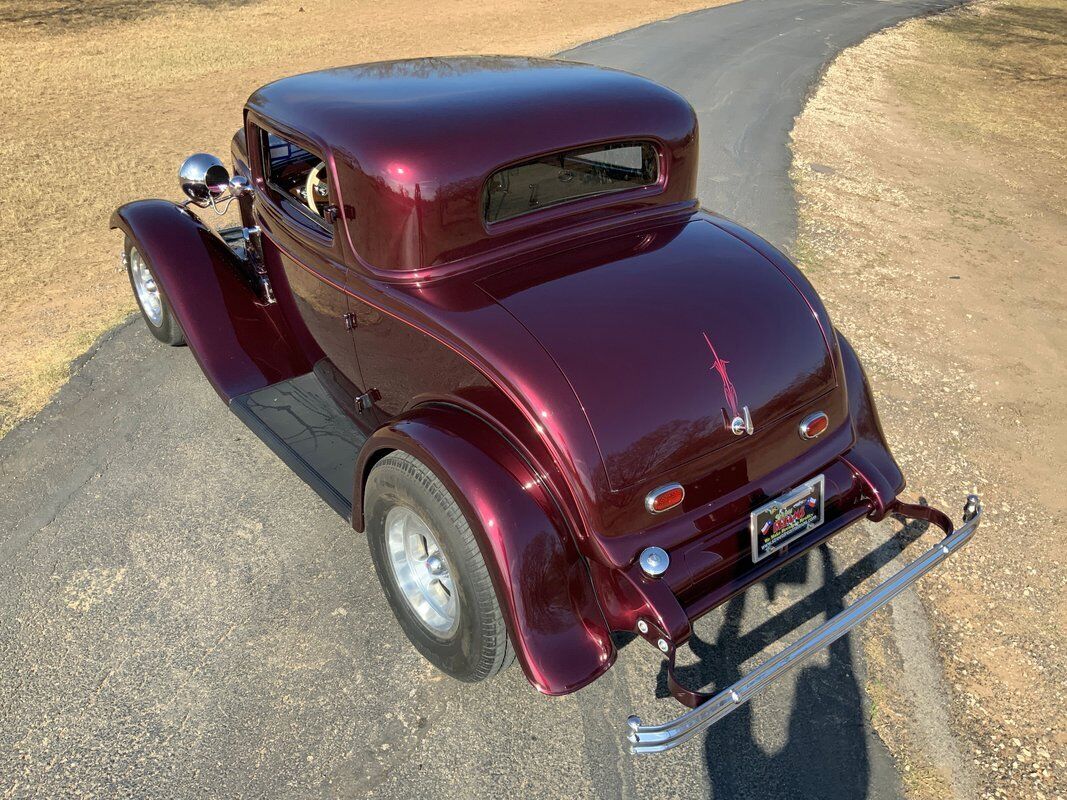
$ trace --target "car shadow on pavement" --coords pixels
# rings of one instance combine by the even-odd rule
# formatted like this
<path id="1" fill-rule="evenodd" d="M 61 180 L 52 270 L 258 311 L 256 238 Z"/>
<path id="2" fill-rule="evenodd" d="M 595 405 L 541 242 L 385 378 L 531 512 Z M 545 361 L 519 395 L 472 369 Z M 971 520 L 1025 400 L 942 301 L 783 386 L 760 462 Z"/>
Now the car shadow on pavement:
<path id="1" fill-rule="evenodd" d="M 852 800 L 868 797 L 872 765 L 865 733 L 866 697 L 853 668 L 853 645 L 848 635 L 831 645 L 825 665 L 802 665 L 798 674 L 783 747 L 771 753 L 759 740 L 752 704 L 744 705 L 710 729 L 704 740 L 704 753 L 713 797 L 730 798 Z M 806 584 L 811 567 L 818 565 L 822 573 L 818 589 L 746 633 L 741 633 L 746 602 L 759 597 L 757 586 L 731 599 L 725 606 L 722 623 L 712 642 L 695 634 L 688 642 L 697 662 L 678 666 L 676 675 L 683 685 L 718 690 L 729 686 L 744 676 L 742 665 L 759 656 L 768 645 L 779 640 L 794 641 L 801 627 L 820 623 L 845 609 L 848 594 L 915 542 L 930 527 L 925 522 L 910 522 L 898 533 L 847 568 L 838 573 L 829 547 L 825 544 L 772 575 L 761 584 L 771 602 L 781 586 Z M 656 696 L 669 697 L 665 663 L 658 676 Z"/>

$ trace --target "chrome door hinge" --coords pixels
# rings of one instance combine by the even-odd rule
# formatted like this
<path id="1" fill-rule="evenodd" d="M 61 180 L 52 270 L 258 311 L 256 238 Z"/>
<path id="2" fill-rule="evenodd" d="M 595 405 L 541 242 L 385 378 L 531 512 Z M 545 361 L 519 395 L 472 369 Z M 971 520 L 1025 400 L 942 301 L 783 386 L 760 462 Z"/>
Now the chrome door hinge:
<path id="1" fill-rule="evenodd" d="M 277 302 L 275 294 L 263 261 L 261 238 L 261 230 L 258 226 L 242 227 L 241 232 L 243 238 L 246 258 L 252 267 L 259 285 L 260 299 L 266 305 L 271 305 Z"/>
<path id="2" fill-rule="evenodd" d="M 354 330 L 357 326 L 357 322 L 356 315 L 352 313 L 347 313 L 343 315 L 343 320 L 346 330 Z"/>
<path id="3" fill-rule="evenodd" d="M 357 412 L 362 413 L 372 408 L 374 403 L 380 399 L 380 392 L 375 388 L 373 388 L 365 394 L 355 399 L 355 404 Z"/>

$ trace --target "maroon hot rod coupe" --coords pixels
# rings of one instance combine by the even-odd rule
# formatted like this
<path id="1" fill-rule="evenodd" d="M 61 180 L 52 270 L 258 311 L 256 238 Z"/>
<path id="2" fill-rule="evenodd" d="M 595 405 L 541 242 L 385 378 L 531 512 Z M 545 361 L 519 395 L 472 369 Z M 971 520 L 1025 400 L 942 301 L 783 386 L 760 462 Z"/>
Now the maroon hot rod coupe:
<path id="1" fill-rule="evenodd" d="M 187 342 L 207 378 L 236 415 L 368 540 L 377 575 L 400 624 L 417 649 L 445 673 L 470 682 L 487 678 L 517 659 L 532 684 L 547 695 L 574 692 L 609 669 L 617 657 L 612 632 L 631 631 L 665 654 L 673 696 L 692 708 L 664 725 L 627 721 L 633 752 L 666 751 L 720 719 L 798 662 L 842 636 L 966 542 L 977 528 L 981 507 L 971 495 L 958 530 L 943 512 L 898 500 L 905 481 L 884 440 L 863 370 L 808 281 L 786 257 L 750 231 L 700 208 L 695 196 L 698 144 L 695 112 L 678 94 L 637 76 L 581 64 L 519 58 L 413 59 L 336 69 L 281 79 L 252 94 L 232 146 L 234 177 L 214 156 L 194 155 L 179 172 L 185 203 L 144 199 L 118 208 L 110 223 L 125 233 L 124 261 L 149 331 L 169 345 Z M 937 547 L 731 687 L 712 696 L 681 687 L 674 678 L 674 659 L 694 620 L 861 518 L 880 520 L 890 513 L 934 523 L 947 535 Z M 191 212 L 189 204 L 221 212 L 234 201 L 242 224 L 215 231 Z"/>

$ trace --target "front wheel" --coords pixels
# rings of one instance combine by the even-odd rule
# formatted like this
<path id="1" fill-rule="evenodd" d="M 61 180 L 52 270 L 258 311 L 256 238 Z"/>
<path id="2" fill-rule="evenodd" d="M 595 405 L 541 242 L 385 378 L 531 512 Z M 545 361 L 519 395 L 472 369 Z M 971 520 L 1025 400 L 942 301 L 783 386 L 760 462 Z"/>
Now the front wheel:
<path id="1" fill-rule="evenodd" d="M 131 240 L 127 237 L 124 244 L 125 261 L 129 278 L 141 313 L 152 335 L 160 341 L 171 346 L 180 346 L 185 344 L 184 333 L 161 289 L 158 285 L 147 260 Z"/>
<path id="2" fill-rule="evenodd" d="M 502 613 L 483 558 L 469 524 L 449 491 L 430 469 L 410 455 L 397 451 L 386 456 L 371 470 L 365 489 L 365 514 L 371 554 L 380 583 L 396 617 L 412 644 L 438 669 L 461 681 L 476 682 L 487 678 L 507 667 L 514 659 Z"/>

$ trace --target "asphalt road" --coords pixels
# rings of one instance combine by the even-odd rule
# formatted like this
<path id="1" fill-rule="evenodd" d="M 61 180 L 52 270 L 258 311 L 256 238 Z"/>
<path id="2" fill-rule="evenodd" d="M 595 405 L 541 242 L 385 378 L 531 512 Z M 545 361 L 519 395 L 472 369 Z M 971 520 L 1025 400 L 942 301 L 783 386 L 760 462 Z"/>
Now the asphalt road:
<path id="1" fill-rule="evenodd" d="M 222 407 L 186 350 L 159 347 L 136 319 L 102 338 L 49 408 L 0 442 L 0 797 L 484 797 L 541 797 L 894 798 L 903 792 L 892 761 L 868 726 L 861 665 L 845 639 L 697 742 L 664 756 L 633 760 L 622 744 L 623 720 L 634 711 L 655 722 L 681 709 L 667 698 L 657 655 L 639 641 L 623 648 L 617 667 L 594 685 L 567 698 L 545 699 L 530 689 L 517 668 L 486 684 L 471 687 L 434 674 L 400 635 L 376 583 L 365 543 Z M 890 23 L 948 3 L 882 0 L 747 0 L 738 4 L 676 18 L 581 47 L 566 56 L 641 72 L 680 90 L 699 110 L 702 136 L 701 196 L 707 206 L 749 225 L 788 249 L 796 215 L 788 177 L 787 132 L 818 72 L 841 48 Z M 726 684 L 766 656 L 764 649 L 842 608 L 847 591 L 893 555 L 885 549 L 857 561 L 853 543 L 814 553 L 701 622 L 687 671 L 692 683 Z"/>

